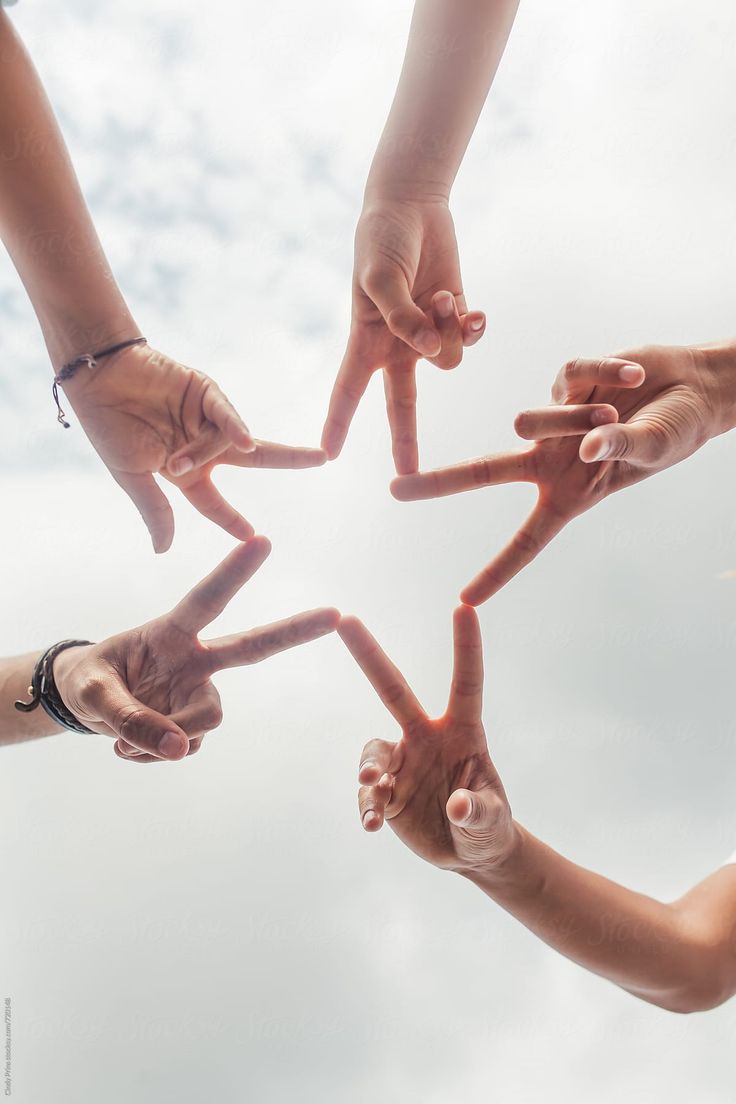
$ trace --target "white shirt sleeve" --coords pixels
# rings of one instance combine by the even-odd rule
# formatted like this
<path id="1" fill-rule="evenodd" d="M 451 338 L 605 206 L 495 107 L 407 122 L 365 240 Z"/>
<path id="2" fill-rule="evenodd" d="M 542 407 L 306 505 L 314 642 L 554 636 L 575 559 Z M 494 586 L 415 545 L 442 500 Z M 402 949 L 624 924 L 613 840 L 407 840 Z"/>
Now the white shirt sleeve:
<path id="1" fill-rule="evenodd" d="M 736 851 L 731 854 L 729 858 L 726 859 L 722 865 L 732 864 L 736 864 Z"/>

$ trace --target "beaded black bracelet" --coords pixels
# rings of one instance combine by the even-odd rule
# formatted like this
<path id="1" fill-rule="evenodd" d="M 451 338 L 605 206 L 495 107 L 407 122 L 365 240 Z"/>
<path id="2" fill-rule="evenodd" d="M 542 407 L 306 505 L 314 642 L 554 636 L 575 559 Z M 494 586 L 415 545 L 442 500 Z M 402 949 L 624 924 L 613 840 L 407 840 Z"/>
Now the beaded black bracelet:
<path id="1" fill-rule="evenodd" d="M 54 680 L 53 665 L 55 658 L 63 651 L 71 647 L 91 645 L 92 641 L 71 639 L 58 642 L 45 651 L 36 664 L 28 691 L 32 701 L 26 702 L 15 700 L 15 709 L 25 713 L 33 711 L 40 704 L 48 715 L 55 723 L 68 730 L 80 733 L 89 733 L 93 731 L 82 724 L 68 708 L 62 699 Z"/>
<path id="2" fill-rule="evenodd" d="M 80 366 L 85 365 L 90 369 L 97 367 L 97 361 L 129 347 L 147 343 L 146 338 L 142 336 L 125 341 L 95 353 L 81 355 L 74 360 L 64 365 L 54 377 L 52 388 L 52 394 L 57 407 L 57 421 L 65 428 L 69 428 L 70 424 L 66 420 L 66 416 L 60 404 L 58 392 L 59 385 L 72 378 Z"/>

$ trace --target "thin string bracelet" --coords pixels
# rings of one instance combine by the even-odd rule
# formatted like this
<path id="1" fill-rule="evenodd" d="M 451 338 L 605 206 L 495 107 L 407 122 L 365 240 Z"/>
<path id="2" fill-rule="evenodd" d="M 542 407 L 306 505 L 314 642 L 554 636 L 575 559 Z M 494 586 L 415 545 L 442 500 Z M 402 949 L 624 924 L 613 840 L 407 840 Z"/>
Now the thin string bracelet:
<path id="1" fill-rule="evenodd" d="M 82 365 L 86 365 L 91 370 L 96 368 L 99 360 L 129 347 L 147 343 L 147 338 L 141 337 L 130 339 L 92 354 L 82 354 L 74 360 L 64 365 L 54 377 L 52 387 L 52 393 L 57 409 L 57 421 L 66 429 L 70 428 L 70 424 L 66 419 L 65 413 L 60 404 L 58 389 L 59 385 L 72 378 L 76 372 Z"/>

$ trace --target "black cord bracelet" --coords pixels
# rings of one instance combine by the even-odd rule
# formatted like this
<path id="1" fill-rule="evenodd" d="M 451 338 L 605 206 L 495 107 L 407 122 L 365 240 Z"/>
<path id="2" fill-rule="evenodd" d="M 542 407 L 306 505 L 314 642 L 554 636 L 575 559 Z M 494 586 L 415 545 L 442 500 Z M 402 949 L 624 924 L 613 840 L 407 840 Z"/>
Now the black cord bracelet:
<path id="1" fill-rule="evenodd" d="M 63 651 L 71 647 L 91 645 L 92 641 L 71 639 L 58 642 L 45 651 L 36 664 L 28 691 L 32 701 L 24 702 L 17 699 L 14 704 L 17 710 L 26 713 L 33 711 L 40 704 L 48 715 L 55 723 L 68 730 L 80 733 L 89 733 L 93 731 L 82 724 L 68 708 L 63 701 L 54 680 L 53 665 L 55 658 Z"/>
<path id="2" fill-rule="evenodd" d="M 141 344 L 146 344 L 146 338 L 141 336 L 120 343 L 92 354 L 82 354 L 74 360 L 64 365 L 54 377 L 52 388 L 52 394 L 57 407 L 57 420 L 65 429 L 70 427 L 59 401 L 58 388 L 65 381 L 72 378 L 80 366 L 85 365 L 90 369 L 94 369 L 100 359 L 109 356 L 126 348 Z"/>

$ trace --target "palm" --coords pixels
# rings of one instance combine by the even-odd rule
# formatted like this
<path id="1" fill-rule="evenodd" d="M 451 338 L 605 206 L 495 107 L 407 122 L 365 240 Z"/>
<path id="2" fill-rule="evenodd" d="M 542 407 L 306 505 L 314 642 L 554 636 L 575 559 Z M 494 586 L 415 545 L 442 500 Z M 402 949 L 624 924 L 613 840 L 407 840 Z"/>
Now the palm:
<path id="1" fill-rule="evenodd" d="M 296 448 L 254 439 L 223 393 L 210 378 L 146 347 L 132 347 L 103 362 L 93 373 L 79 372 L 67 387 L 72 404 L 89 439 L 112 475 L 137 506 L 150 532 L 156 551 L 166 551 L 174 536 L 174 519 L 170 504 L 154 478 L 155 472 L 177 487 L 199 512 L 241 541 L 253 535 L 253 527 L 217 490 L 210 475 L 218 463 L 242 467 L 303 468 L 322 464 L 326 458 L 322 450 Z"/>
<path id="2" fill-rule="evenodd" d="M 399 756 L 403 759 L 401 769 L 397 772 L 390 805 L 386 813 L 386 819 L 395 833 L 411 850 L 430 863 L 441 868 L 463 867 L 476 861 L 475 844 L 464 830 L 451 823 L 446 816 L 446 806 L 451 794 L 460 789 L 467 789 L 479 792 L 488 789 L 504 794 L 499 780 L 488 754 L 485 734 L 481 725 L 469 729 L 450 722 L 428 720 L 409 740 L 402 739 L 397 747 Z"/>
<path id="3" fill-rule="evenodd" d="M 375 739 L 366 744 L 361 760 L 359 804 L 364 827 L 371 832 L 379 828 L 385 819 L 404 844 L 425 860 L 445 869 L 466 870 L 501 857 L 507 847 L 512 829 L 511 812 L 499 777 L 489 755 L 481 718 L 483 670 L 480 630 L 476 614 L 468 607 L 461 607 L 454 614 L 455 657 L 452 687 L 445 716 L 436 720 L 429 719 L 404 679 L 359 620 L 343 617 L 338 628 L 341 636 L 394 718 L 402 725 L 403 733 L 397 744 Z M 482 803 L 486 814 L 481 831 L 449 817 L 450 806 L 461 808 L 469 803 Z"/>
<path id="4" fill-rule="evenodd" d="M 417 306 L 429 315 L 433 296 L 439 291 L 448 290 L 457 297 L 463 295 L 456 238 L 451 212 L 443 202 L 423 205 L 420 210 L 413 206 L 397 205 L 361 222 L 356 237 L 356 257 L 370 256 L 370 264 L 379 271 L 398 267 L 404 275 L 412 299 Z M 416 363 L 420 356 L 391 332 L 380 310 L 366 288 L 358 262 L 353 287 L 353 309 L 351 334 L 363 343 L 365 364 L 370 370 L 404 368 L 408 362 Z"/>
<path id="5" fill-rule="evenodd" d="M 219 725 L 222 718 L 219 697 L 210 677 L 219 670 L 256 663 L 276 653 L 334 631 L 338 611 L 327 609 L 308 611 L 278 623 L 202 642 L 197 634 L 217 617 L 268 556 L 271 547 L 265 538 L 257 537 L 238 547 L 166 615 L 97 644 L 64 651 L 54 664 L 57 686 L 67 707 L 87 728 L 117 737 L 116 753 L 141 763 L 179 758 L 198 749 L 204 733 Z M 166 749 L 161 740 L 173 737 Z"/>
<path id="6" fill-rule="evenodd" d="M 707 374 L 701 368 L 696 349 L 653 347 L 598 361 L 572 361 L 558 376 L 553 389 L 553 406 L 520 414 L 515 423 L 520 435 L 538 442 L 528 451 L 486 457 L 444 469 L 395 479 L 393 493 L 402 500 L 435 497 L 490 485 L 517 482 L 536 483 L 538 490 L 537 505 L 510 542 L 462 592 L 462 600 L 476 605 L 493 595 L 528 564 L 569 521 L 612 493 L 633 484 L 688 457 L 713 435 L 715 421 Z M 622 368 L 640 374 L 627 382 L 618 379 Z M 607 448 L 609 458 L 596 460 L 602 449 Z M 601 414 L 604 420 L 593 422 L 592 414 Z"/>
<path id="7" fill-rule="evenodd" d="M 195 633 L 185 633 L 165 617 L 107 641 L 102 655 L 110 665 L 122 678 L 135 698 L 160 713 L 167 715 L 176 714 L 190 704 L 208 682 L 213 670 L 207 651 L 199 642 Z"/>
<path id="8" fill-rule="evenodd" d="M 481 314 L 468 315 L 463 291 L 453 220 L 445 201 L 403 202 L 396 200 L 364 211 L 356 231 L 351 329 L 346 352 L 334 387 L 322 443 L 331 458 L 339 454 L 356 410 L 373 374 L 382 369 L 396 472 L 416 472 L 418 464 L 416 413 L 416 364 L 422 355 L 441 368 L 453 368 L 461 361 L 463 346 L 474 343 L 480 336 L 485 321 Z M 435 297 L 448 301 L 452 315 L 440 318 Z"/>

